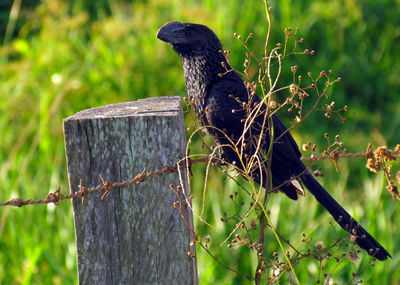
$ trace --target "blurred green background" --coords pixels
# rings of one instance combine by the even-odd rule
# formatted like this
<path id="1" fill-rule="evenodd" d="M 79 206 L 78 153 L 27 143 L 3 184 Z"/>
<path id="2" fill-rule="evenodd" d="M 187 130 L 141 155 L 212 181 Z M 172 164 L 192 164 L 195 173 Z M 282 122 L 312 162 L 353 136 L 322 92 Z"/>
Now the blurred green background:
<path id="1" fill-rule="evenodd" d="M 60 185 L 63 192 L 68 192 L 62 129 L 62 119 L 83 109 L 152 96 L 178 95 L 185 96 L 184 82 L 180 60 L 167 45 L 154 37 L 158 28 L 167 21 L 176 20 L 206 24 L 216 32 L 226 49 L 233 50 L 229 61 L 241 70 L 245 51 L 233 36 L 234 32 L 245 36 L 252 31 L 255 35 L 250 45 L 258 54 L 262 53 L 267 25 L 263 3 L 259 0 L 167 0 L 130 1 L 114 0 L 42 0 L 1 0 L 0 8 L 0 202 L 14 197 L 41 199 Z M 318 111 L 292 133 L 300 145 L 311 140 L 325 148 L 323 133 L 339 134 L 350 152 L 363 152 L 368 144 L 394 146 L 400 142 L 400 2 L 396 0 L 371 1 L 336 0 L 326 1 L 322 0 L 306 1 L 271 1 L 273 26 L 272 42 L 283 41 L 283 29 L 288 26 L 300 28 L 300 35 L 305 38 L 304 48 L 315 49 L 316 56 L 296 56 L 287 60 L 280 85 L 290 84 L 290 66 L 296 64 L 304 77 L 308 71 L 318 74 L 322 69 L 334 69 L 334 77 L 339 76 L 344 80 L 329 91 L 330 97 L 323 104 L 335 101 L 338 106 L 348 105 L 347 122 L 342 124 L 339 117 L 326 118 Z M 0 208 L 0 284 L 77 284 L 75 243 L 71 203 L 65 200 L 59 206 L 45 205 L 16 208 Z M 400 284 L 400 236 L 399 232 L 400 210 L 385 188 L 383 176 L 369 173 L 361 159 L 340 160 L 340 171 L 336 172 L 332 162 L 319 163 L 326 175 L 320 180 L 338 200 L 391 252 L 393 259 L 370 266 L 370 258 L 362 252 L 360 263 L 343 262 L 334 272 L 333 279 L 338 285 L 352 281 L 351 273 L 364 268 L 356 280 L 362 279 L 367 284 Z M 228 198 L 238 187 L 215 170 L 211 170 L 207 195 L 206 219 L 214 225 L 212 229 L 196 221 L 202 235 L 211 234 L 213 252 L 225 263 L 252 276 L 256 260 L 254 254 L 244 249 L 229 250 L 219 244 L 231 231 L 219 221 L 224 211 L 231 213 L 233 204 Z M 281 195 L 273 195 L 268 205 L 274 223 L 281 233 L 299 247 L 303 232 L 317 240 L 332 241 L 337 236 L 328 223 L 330 217 L 317 204 L 310 195 L 296 203 Z M 200 284 L 246 284 L 250 282 L 222 268 L 203 252 L 198 250 Z M 302 284 L 313 284 L 319 279 L 318 262 L 309 259 L 294 266 Z M 205 165 L 195 165 L 192 184 L 197 207 L 202 193 Z M 267 233 L 267 252 L 280 251 L 272 235 Z M 281 112 L 281 116 L 288 125 L 292 122 L 293 114 Z M 204 152 L 195 141 L 193 152 Z M 281 280 L 282 284 L 289 283 L 287 274 Z M 332 269 L 334 263 L 327 266 L 326 272 Z"/>

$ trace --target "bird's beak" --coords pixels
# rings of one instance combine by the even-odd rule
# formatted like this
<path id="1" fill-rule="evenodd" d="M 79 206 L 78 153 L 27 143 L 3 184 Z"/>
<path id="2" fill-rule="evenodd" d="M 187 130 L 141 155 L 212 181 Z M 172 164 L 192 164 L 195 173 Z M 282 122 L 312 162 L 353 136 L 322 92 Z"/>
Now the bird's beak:
<path id="1" fill-rule="evenodd" d="M 184 25 L 178 21 L 174 21 L 172 22 L 167 23 L 160 28 L 157 33 L 157 38 L 165 42 L 172 44 L 172 45 L 182 43 L 183 39 L 183 34 L 179 32 L 184 31 Z"/>

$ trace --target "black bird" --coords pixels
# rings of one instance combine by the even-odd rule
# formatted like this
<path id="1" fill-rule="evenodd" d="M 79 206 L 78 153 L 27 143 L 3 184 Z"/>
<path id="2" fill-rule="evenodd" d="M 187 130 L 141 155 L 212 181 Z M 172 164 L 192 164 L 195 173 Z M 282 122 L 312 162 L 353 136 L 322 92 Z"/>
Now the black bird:
<path id="1" fill-rule="evenodd" d="M 222 45 L 213 31 L 204 25 L 188 23 L 182 23 L 175 21 L 166 24 L 160 28 L 157 34 L 157 38 L 170 44 L 176 53 L 181 57 L 188 96 L 194 110 L 200 121 L 223 151 L 223 156 L 229 163 L 233 163 L 239 170 L 243 170 L 246 164 L 250 162 L 254 153 L 265 154 L 272 151 L 270 168 L 273 186 L 277 187 L 291 199 L 297 200 L 298 194 L 302 194 L 302 189 L 298 179 L 302 182 L 315 197 L 318 202 L 329 212 L 340 226 L 352 235 L 355 242 L 372 256 L 380 260 L 386 260 L 391 255 L 356 221 L 343 208 L 317 181 L 300 160 L 301 154 L 296 143 L 281 121 L 274 114 L 271 120 L 266 119 L 266 106 L 257 95 L 251 92 L 239 75 L 232 70 L 222 52 Z M 255 181 L 265 187 L 267 182 L 268 160 L 264 157 L 260 164 L 252 164 L 250 174 Z M 273 129 L 274 142 L 270 148 L 270 129 Z"/>

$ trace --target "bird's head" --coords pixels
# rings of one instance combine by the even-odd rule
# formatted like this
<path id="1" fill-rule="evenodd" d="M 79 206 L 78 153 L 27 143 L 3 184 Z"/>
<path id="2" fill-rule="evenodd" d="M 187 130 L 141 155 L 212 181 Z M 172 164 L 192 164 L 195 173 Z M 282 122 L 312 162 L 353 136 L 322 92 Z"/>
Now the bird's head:
<path id="1" fill-rule="evenodd" d="M 218 52 L 223 49 L 217 37 L 212 30 L 207 27 L 203 25 L 190 23 L 181 23 L 177 21 L 173 21 L 166 24 L 162 26 L 159 30 L 157 34 L 157 38 L 170 44 L 175 51 L 182 56 L 194 55 L 204 53 L 207 49 L 207 52 Z"/>

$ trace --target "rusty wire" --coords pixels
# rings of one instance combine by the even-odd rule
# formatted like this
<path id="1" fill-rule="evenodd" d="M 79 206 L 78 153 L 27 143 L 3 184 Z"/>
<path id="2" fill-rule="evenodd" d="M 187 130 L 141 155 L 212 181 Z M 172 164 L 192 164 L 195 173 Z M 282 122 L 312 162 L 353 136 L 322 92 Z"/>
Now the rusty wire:
<path id="1" fill-rule="evenodd" d="M 98 191 L 104 191 L 101 200 L 102 200 L 110 193 L 112 189 L 127 186 L 133 184 L 138 184 L 146 180 L 151 177 L 164 173 L 173 173 L 178 171 L 178 166 L 167 165 L 161 169 L 148 173 L 146 168 L 140 173 L 136 175 L 133 179 L 127 181 L 121 182 L 114 182 L 108 181 L 103 179 L 102 175 L 100 173 L 100 178 L 102 181 L 102 183 L 94 187 L 89 188 L 84 186 L 81 179 L 78 186 L 79 190 L 73 193 L 65 195 L 60 193 L 60 187 L 55 191 L 48 194 L 45 199 L 41 200 L 23 200 L 20 198 L 14 198 L 8 201 L 0 203 L 0 207 L 7 206 L 21 207 L 23 206 L 37 204 L 47 204 L 52 203 L 58 206 L 59 201 L 68 199 L 77 198 L 81 198 L 82 204 L 90 193 Z M 209 161 L 206 159 L 197 159 L 195 160 L 189 160 L 189 169 L 192 163 L 203 162 Z M 182 168 L 187 166 L 180 165 L 181 169 Z"/>
<path id="2" fill-rule="evenodd" d="M 37 204 L 47 204 L 51 203 L 58 205 L 61 200 L 76 198 L 81 198 L 82 204 L 91 192 L 104 191 L 101 200 L 105 199 L 112 189 L 127 186 L 133 184 L 138 184 L 146 180 L 151 177 L 164 173 L 171 173 L 178 172 L 178 167 L 177 164 L 175 166 L 169 165 L 157 170 L 148 173 L 146 168 L 132 179 L 127 181 L 117 182 L 105 181 L 100 173 L 100 176 L 102 183 L 94 187 L 88 188 L 83 185 L 81 180 L 78 186 L 79 190 L 73 193 L 65 195 L 60 193 L 60 187 L 56 190 L 48 194 L 44 200 L 35 200 L 31 199 L 27 200 L 23 200 L 20 198 L 14 198 L 8 201 L 0 203 L 0 207 L 8 206 L 19 207 Z M 302 161 L 314 161 L 328 159 L 332 159 L 336 164 L 339 158 L 362 157 L 367 159 L 369 154 L 367 149 L 367 153 L 344 153 L 332 155 L 313 155 L 312 157 L 302 158 Z M 198 159 L 189 160 L 189 166 L 181 165 L 180 168 L 188 167 L 189 171 L 192 164 L 202 162 L 209 162 L 210 158 L 202 158 Z M 399 155 L 400 151 L 391 151 L 395 154 Z"/>

